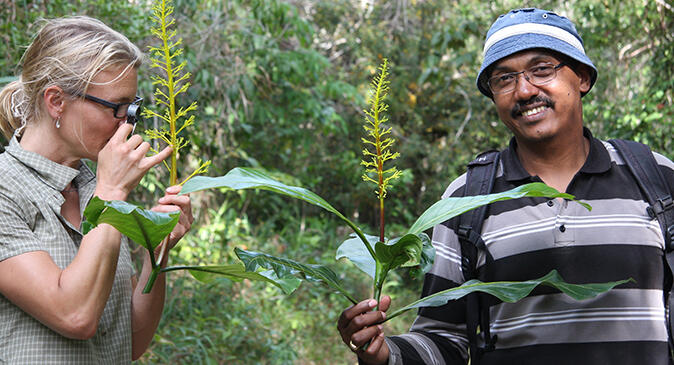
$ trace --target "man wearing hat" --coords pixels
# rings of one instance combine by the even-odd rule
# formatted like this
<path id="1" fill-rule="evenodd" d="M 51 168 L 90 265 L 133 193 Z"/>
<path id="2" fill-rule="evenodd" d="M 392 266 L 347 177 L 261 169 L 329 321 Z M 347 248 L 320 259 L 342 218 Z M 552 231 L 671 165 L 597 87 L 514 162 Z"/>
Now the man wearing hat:
<path id="1" fill-rule="evenodd" d="M 509 146 L 501 152 L 493 192 L 505 191 L 526 183 L 542 181 L 560 191 L 570 193 L 590 204 L 591 212 L 576 203 L 554 199 L 526 198 L 494 203 L 488 207 L 481 234 L 492 260 L 486 265 L 484 252 L 477 257 L 477 277 L 484 281 L 537 279 L 555 268 L 569 282 L 581 283 L 613 281 L 630 278 L 635 280 L 590 300 L 576 301 L 553 289 L 538 289 L 530 296 L 516 303 L 502 303 L 496 300 L 487 303 L 489 331 L 481 331 L 476 340 L 479 350 L 471 364 L 669 364 L 669 355 L 664 289 L 667 268 L 663 261 L 664 239 L 658 223 L 648 216 L 645 209 L 648 205 L 635 180 L 616 151 L 609 143 L 597 140 L 583 124 L 581 98 L 593 87 L 598 71 L 585 53 L 582 40 L 569 20 L 552 12 L 536 9 L 517 9 L 499 17 L 488 32 L 484 48 L 484 61 L 477 78 L 477 88 L 493 101 L 501 120 L 514 134 Z M 383 297 L 378 311 L 371 311 L 378 304 L 370 298 L 342 312 L 337 326 L 344 342 L 356 353 L 363 364 L 466 364 L 470 346 L 466 329 L 466 300 L 453 301 L 444 306 L 422 308 L 410 332 L 401 336 L 385 337 L 380 324 L 391 301 L 389 297 Z M 436 251 L 434 266 L 425 278 L 422 297 L 465 283 L 456 218 L 434 227 L 433 241 Z M 659 154 L 653 154 L 670 188 L 674 192 L 674 164 Z M 465 174 L 450 184 L 443 197 L 464 195 L 466 180 Z"/>

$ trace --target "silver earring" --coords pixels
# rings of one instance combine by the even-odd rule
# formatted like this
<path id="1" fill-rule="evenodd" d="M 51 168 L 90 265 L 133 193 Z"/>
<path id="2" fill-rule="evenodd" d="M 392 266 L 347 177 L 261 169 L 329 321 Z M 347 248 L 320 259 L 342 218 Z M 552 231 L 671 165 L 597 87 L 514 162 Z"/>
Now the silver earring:
<path id="1" fill-rule="evenodd" d="M 61 125 L 60 126 L 60 121 L 61 117 L 60 116 L 56 118 L 55 122 L 55 126 L 58 130 L 59 129 Z"/>

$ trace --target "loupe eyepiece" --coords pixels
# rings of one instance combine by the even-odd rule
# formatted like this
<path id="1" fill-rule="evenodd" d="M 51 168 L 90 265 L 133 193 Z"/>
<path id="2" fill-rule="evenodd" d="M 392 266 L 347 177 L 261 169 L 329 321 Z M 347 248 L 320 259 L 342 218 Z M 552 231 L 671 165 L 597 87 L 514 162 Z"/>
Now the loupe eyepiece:
<path id="1" fill-rule="evenodd" d="M 141 110 L 141 105 L 139 104 L 132 104 L 128 106 L 126 122 L 132 124 L 136 124 L 139 119 L 141 119 L 139 117 Z"/>

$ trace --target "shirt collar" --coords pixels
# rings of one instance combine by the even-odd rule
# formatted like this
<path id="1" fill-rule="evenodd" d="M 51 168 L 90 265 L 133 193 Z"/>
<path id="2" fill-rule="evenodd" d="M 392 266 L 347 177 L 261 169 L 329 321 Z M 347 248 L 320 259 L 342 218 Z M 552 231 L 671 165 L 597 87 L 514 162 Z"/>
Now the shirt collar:
<path id="1" fill-rule="evenodd" d="M 13 136 L 5 150 L 5 152 L 9 154 L 22 164 L 35 173 L 36 176 L 44 183 L 59 192 L 65 189 L 68 184 L 79 175 L 84 164 L 80 162 L 80 169 L 74 169 L 64 165 L 52 161 L 45 157 L 34 152 L 28 151 L 22 148 L 15 136 Z"/>
<path id="2" fill-rule="evenodd" d="M 611 163 L 610 156 L 603 143 L 599 140 L 593 137 L 589 129 L 583 127 L 583 135 L 590 140 L 590 150 L 587 158 L 580 170 L 581 173 L 594 174 L 604 173 L 610 169 Z M 510 141 L 509 146 L 502 152 L 501 157 L 504 168 L 504 175 L 507 181 L 531 180 L 532 176 L 524 169 L 517 155 L 516 150 L 517 144 L 514 136 Z"/>

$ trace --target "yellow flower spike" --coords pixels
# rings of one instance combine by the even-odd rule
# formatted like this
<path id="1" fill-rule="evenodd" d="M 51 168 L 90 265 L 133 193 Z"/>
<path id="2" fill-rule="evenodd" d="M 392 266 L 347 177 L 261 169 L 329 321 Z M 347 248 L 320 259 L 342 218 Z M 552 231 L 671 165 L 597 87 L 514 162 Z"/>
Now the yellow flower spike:
<path id="1" fill-rule="evenodd" d="M 176 22 L 171 16 L 175 10 L 170 4 L 170 0 L 159 0 L 152 7 L 152 21 L 154 25 L 150 32 L 160 40 L 162 46 L 156 47 L 150 47 L 151 61 L 151 68 L 159 70 L 162 76 L 155 75 L 151 76 L 152 82 L 156 88 L 154 93 L 156 105 L 165 109 L 162 113 L 146 108 L 143 115 L 147 118 L 156 118 L 166 123 L 161 128 L 145 131 L 149 139 L 159 139 L 173 148 L 169 164 L 165 162 L 170 175 L 169 185 L 176 185 L 178 181 L 177 157 L 181 149 L 187 145 L 189 141 L 179 136 L 180 132 L 194 123 L 194 115 L 187 115 L 197 109 L 197 101 L 192 102 L 188 107 L 176 107 L 176 100 L 177 96 L 186 92 L 191 84 L 188 81 L 191 76 L 190 72 L 184 72 L 187 61 L 176 63 L 177 58 L 183 54 L 182 39 L 177 39 L 177 31 L 170 29 Z M 197 168 L 183 183 L 193 176 L 205 172 L 210 164 L 210 161 L 206 161 Z M 154 153 L 158 152 L 153 148 Z"/>
<path id="2" fill-rule="evenodd" d="M 169 173 L 169 186 L 178 185 L 178 176 L 177 158 L 180 150 L 188 145 L 189 141 L 179 135 L 185 128 L 193 125 L 195 116 L 189 114 L 197 109 L 197 102 L 193 101 L 186 107 L 177 107 L 176 100 L 179 95 L 187 92 L 190 85 L 189 80 L 192 74 L 184 71 L 187 61 L 175 62 L 184 53 L 181 47 L 182 39 L 177 38 L 177 30 L 171 29 L 176 20 L 171 17 L 174 10 L 170 0 L 155 0 L 152 9 L 152 22 L 151 33 L 159 39 L 161 45 L 157 47 L 150 47 L 151 69 L 157 69 L 162 76 L 156 75 L 151 76 L 152 84 L 155 89 L 154 93 L 156 106 L 164 111 L 157 111 L 146 108 L 142 116 L 152 118 L 164 122 L 160 128 L 146 131 L 147 137 L 153 140 L 159 140 L 173 148 L 169 162 L 163 161 Z M 168 245 L 164 243 L 162 251 L 155 261 L 154 254 L 150 249 L 149 254 L 153 269 L 143 292 L 149 292 L 160 269 L 159 264 L 166 252 Z M 194 176 L 206 172 L 211 162 L 210 160 L 203 163 L 179 184 L 183 184 Z M 157 149 L 151 148 L 152 153 L 158 153 Z"/>
<path id="3" fill-rule="evenodd" d="M 361 138 L 365 147 L 362 152 L 364 157 L 361 163 L 365 168 L 365 172 L 362 177 L 364 181 L 373 183 L 378 186 L 375 192 L 379 200 L 380 210 L 380 241 L 384 242 L 384 228 L 385 224 L 384 215 L 384 199 L 387 193 L 387 189 L 392 181 L 400 177 L 402 173 L 395 166 L 384 169 L 385 163 L 400 157 L 398 152 L 393 153 L 388 149 L 394 144 L 394 139 L 389 136 L 393 127 L 386 127 L 382 125 L 388 121 L 388 117 L 382 114 L 389 110 L 385 100 L 389 90 L 388 71 L 388 60 L 383 58 L 383 63 L 378 67 L 379 72 L 373 79 L 367 101 L 370 106 L 370 110 L 365 110 L 365 123 L 363 127 L 369 139 Z"/>

